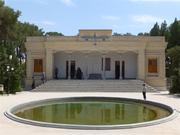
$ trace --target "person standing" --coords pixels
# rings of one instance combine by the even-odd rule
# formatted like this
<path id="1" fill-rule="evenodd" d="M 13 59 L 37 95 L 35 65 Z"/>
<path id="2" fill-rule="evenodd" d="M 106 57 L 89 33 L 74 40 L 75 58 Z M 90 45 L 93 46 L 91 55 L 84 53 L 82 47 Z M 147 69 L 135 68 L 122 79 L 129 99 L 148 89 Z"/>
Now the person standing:
<path id="1" fill-rule="evenodd" d="M 55 69 L 55 79 L 58 79 L 58 71 L 59 73 L 57 66 Z"/>
<path id="2" fill-rule="evenodd" d="M 33 76 L 32 79 L 32 83 L 31 88 L 34 89 L 35 89 L 35 80 Z"/>
<path id="3" fill-rule="evenodd" d="M 146 92 L 147 90 L 146 85 L 147 84 L 143 83 L 143 87 L 142 92 L 144 100 L 146 100 Z"/>
<path id="4" fill-rule="evenodd" d="M 76 79 L 77 79 L 81 80 L 82 78 L 82 72 L 80 67 L 78 67 L 77 70 L 76 75 Z"/>
<path id="5" fill-rule="evenodd" d="M 41 78 L 43 85 L 45 82 L 45 72 L 42 73 L 42 78 Z"/>

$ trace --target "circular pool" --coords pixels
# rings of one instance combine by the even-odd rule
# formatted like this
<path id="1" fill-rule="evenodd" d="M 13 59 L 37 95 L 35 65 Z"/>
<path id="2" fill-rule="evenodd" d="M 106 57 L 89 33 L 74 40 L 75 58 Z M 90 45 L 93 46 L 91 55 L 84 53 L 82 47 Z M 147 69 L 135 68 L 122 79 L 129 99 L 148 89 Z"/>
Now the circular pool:
<path id="1" fill-rule="evenodd" d="M 121 98 L 103 97 L 73 97 L 71 98 L 64 98 L 48 99 L 26 103 L 13 107 L 6 112 L 5 111 L 5 115 L 9 118 L 19 122 L 33 125 L 40 126 L 59 128 L 87 129 L 109 129 L 130 128 L 148 126 L 168 121 L 174 118 L 175 114 L 174 110 L 170 107 L 163 104 L 158 103 L 149 101 L 138 100 L 134 99 Z"/>

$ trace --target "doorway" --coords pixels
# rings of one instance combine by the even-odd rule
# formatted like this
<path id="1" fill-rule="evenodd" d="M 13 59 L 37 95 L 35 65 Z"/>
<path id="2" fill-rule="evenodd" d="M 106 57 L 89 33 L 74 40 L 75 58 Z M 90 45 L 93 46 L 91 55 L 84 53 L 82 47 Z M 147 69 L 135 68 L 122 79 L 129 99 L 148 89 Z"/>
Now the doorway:
<path id="1" fill-rule="evenodd" d="M 68 79 L 69 73 L 69 61 L 66 61 L 66 79 Z"/>
<path id="2" fill-rule="evenodd" d="M 115 79 L 119 79 L 120 77 L 120 61 L 115 61 Z"/>
<path id="3" fill-rule="evenodd" d="M 70 78 L 69 77 L 69 74 L 71 79 L 75 79 L 76 70 L 76 66 L 75 61 L 66 61 L 66 79 Z M 70 69 L 70 74 L 69 71 L 69 67 Z"/>
<path id="4" fill-rule="evenodd" d="M 125 61 L 122 61 L 122 73 L 121 71 L 122 75 L 122 79 L 125 79 Z"/>
<path id="5" fill-rule="evenodd" d="M 75 79 L 76 69 L 75 61 L 71 61 L 70 69 L 70 73 L 71 79 Z"/>

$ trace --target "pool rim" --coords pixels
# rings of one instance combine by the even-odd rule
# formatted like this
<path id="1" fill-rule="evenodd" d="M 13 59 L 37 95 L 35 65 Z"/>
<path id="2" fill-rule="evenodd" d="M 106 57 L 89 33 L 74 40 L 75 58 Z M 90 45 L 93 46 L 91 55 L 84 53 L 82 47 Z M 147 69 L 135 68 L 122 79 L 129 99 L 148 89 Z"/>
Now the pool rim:
<path id="1" fill-rule="evenodd" d="M 54 98 L 50 98 L 38 100 L 31 101 L 15 105 L 11 107 L 6 111 L 4 113 L 5 116 L 10 119 L 17 122 L 24 124 L 28 124 L 28 125 L 44 127 L 55 128 L 73 129 L 88 130 L 101 130 L 120 129 L 127 129 L 134 128 L 151 126 L 164 123 L 172 120 L 177 117 L 178 114 L 176 110 L 169 106 L 164 104 L 152 101 L 137 99 L 130 98 L 116 97 L 110 97 L 92 96 L 84 96 L 80 97 L 72 97 Z M 159 107 L 166 110 L 170 112 L 170 115 L 166 117 L 155 120 L 144 122 L 128 124 L 110 125 L 89 125 L 71 124 L 65 124 L 57 123 L 43 122 L 27 119 L 16 116 L 13 112 L 23 108 L 27 108 L 31 106 L 35 106 L 35 105 L 44 103 L 45 105 L 45 102 L 53 102 L 58 101 L 65 102 L 71 100 L 71 101 L 76 100 L 76 101 L 82 99 L 80 100 L 84 99 L 85 100 L 90 99 L 107 100 L 111 100 L 115 102 L 116 100 L 133 102 L 136 103 L 141 103 L 154 106 Z"/>

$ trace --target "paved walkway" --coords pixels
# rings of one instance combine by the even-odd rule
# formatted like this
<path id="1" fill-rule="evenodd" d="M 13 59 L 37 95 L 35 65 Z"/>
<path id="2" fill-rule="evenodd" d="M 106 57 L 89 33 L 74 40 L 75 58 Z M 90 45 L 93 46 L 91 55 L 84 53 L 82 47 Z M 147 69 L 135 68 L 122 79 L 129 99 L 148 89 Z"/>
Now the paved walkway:
<path id="1" fill-rule="evenodd" d="M 0 135 L 16 135 L 14 134 L 23 135 L 180 135 L 180 127 L 179 129 L 180 121 L 180 115 L 179 113 L 178 117 L 173 120 L 172 121 L 157 125 L 153 126 L 138 128 L 129 129 L 111 130 L 81 130 L 61 129 L 47 128 L 43 127 L 39 127 L 28 125 L 23 124 L 15 122 L 5 117 L 3 113 L 5 111 L 10 107 L 21 103 L 36 100 L 49 98 L 62 97 L 83 96 L 101 96 L 122 97 L 133 98 L 142 99 L 142 94 L 140 93 L 127 93 L 123 92 L 119 93 L 103 93 L 105 92 L 99 93 L 78 93 L 52 92 L 54 93 L 42 92 L 22 92 L 15 95 L 4 96 L 0 96 Z M 149 93 L 147 94 L 148 100 L 154 101 L 166 104 L 170 106 L 175 109 L 180 110 L 180 97 L 172 96 L 173 95 L 168 95 L 167 92 L 163 92 L 159 93 Z"/>

